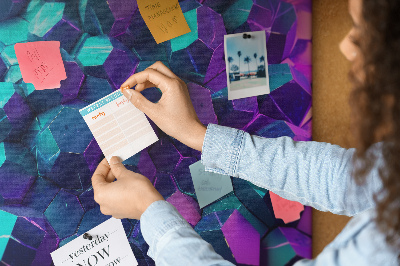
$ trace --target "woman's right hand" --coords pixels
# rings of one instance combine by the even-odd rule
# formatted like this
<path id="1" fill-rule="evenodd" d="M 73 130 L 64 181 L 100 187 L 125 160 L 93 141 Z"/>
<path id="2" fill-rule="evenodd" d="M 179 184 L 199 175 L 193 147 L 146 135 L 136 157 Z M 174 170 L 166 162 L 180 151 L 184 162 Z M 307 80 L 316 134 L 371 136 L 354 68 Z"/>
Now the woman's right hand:
<path id="1" fill-rule="evenodd" d="M 201 151 L 206 131 L 206 127 L 201 123 L 194 109 L 185 83 L 180 79 L 165 65 L 158 61 L 142 72 L 136 73 L 127 79 L 121 86 L 123 94 L 129 99 L 134 106 L 143 112 L 162 130 L 167 134 L 188 146 L 194 149 Z M 162 96 L 158 103 L 153 103 L 146 99 L 140 92 L 149 87 L 156 87 L 161 90 Z M 131 88 L 136 85 L 136 89 L 122 89 L 127 86 Z"/>

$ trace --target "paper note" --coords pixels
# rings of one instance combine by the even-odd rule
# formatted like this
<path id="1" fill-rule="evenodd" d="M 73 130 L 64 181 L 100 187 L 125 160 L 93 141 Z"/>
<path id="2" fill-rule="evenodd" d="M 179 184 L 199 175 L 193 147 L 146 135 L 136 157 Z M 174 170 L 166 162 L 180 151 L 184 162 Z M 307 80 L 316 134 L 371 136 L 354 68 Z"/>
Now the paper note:
<path id="1" fill-rule="evenodd" d="M 199 161 L 189 166 L 196 194 L 200 208 L 202 208 L 207 205 L 217 200 L 232 191 L 233 189 L 231 181 L 230 176 L 223 175 L 215 173 L 205 171 L 205 168 L 202 163 Z"/>
<path id="2" fill-rule="evenodd" d="M 83 238 L 83 235 L 73 240 L 67 244 L 51 253 L 51 256 L 55 266 L 69 266 L 112 265 L 138 265 L 138 264 L 127 239 L 121 220 L 113 218 L 111 218 L 87 232 L 92 238 L 91 240 Z"/>
<path id="3" fill-rule="evenodd" d="M 285 223 L 289 223 L 297 220 L 300 219 L 300 213 L 304 210 L 304 206 L 301 203 L 293 201 L 290 201 L 283 198 L 270 191 L 269 191 L 273 209 L 275 214 L 275 217 L 278 218 L 282 219 Z"/>
<path id="4" fill-rule="evenodd" d="M 127 159 L 157 141 L 158 139 L 146 117 L 142 112 L 129 102 L 127 98 L 118 90 L 108 95 L 88 106 L 80 110 L 80 112 L 108 161 L 114 156 L 120 157 L 123 161 Z"/>
<path id="5" fill-rule="evenodd" d="M 23 79 L 25 83 L 32 83 L 36 90 L 52 89 L 60 87 L 60 81 L 67 78 L 60 52 L 60 42 L 56 41 L 38 41 L 40 42 L 19 43 L 15 44 L 14 47 L 17 58 Z"/>
<path id="6" fill-rule="evenodd" d="M 154 38 L 157 43 L 158 44 L 171 39 L 182 35 L 187 33 L 191 31 L 185 19 L 179 4 L 177 0 L 138 0 L 137 2 L 141 15 Z"/>

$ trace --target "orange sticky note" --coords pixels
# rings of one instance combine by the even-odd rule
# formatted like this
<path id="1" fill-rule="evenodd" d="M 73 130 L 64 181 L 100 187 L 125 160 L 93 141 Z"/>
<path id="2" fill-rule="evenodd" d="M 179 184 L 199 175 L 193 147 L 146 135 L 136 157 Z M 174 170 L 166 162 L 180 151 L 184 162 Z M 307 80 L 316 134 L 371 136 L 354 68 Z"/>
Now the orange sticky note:
<path id="1" fill-rule="evenodd" d="M 283 198 L 270 191 L 269 192 L 270 196 L 272 205 L 276 219 L 277 218 L 283 219 L 284 223 L 289 223 L 297 220 L 300 219 L 300 213 L 304 210 L 304 206 L 301 203 L 293 201 L 290 201 Z"/>
<path id="2" fill-rule="evenodd" d="M 14 45 L 15 52 L 18 60 L 22 76 L 25 83 L 32 83 L 37 90 L 60 88 L 60 81 L 67 78 L 65 70 L 60 51 L 60 41 L 38 41 L 40 42 L 18 43 Z"/>
<path id="3" fill-rule="evenodd" d="M 177 0 L 137 0 L 138 7 L 142 17 L 154 38 L 157 43 L 158 44 L 171 39 L 182 35 L 187 33 L 191 31 L 185 19 L 179 4 Z"/>

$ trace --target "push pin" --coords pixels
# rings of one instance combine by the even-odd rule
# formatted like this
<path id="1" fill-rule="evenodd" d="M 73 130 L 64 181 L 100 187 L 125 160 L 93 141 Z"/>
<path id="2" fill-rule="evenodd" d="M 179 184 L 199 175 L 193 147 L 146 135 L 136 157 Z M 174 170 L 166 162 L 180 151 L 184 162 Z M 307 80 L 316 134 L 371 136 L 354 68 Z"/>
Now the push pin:
<path id="1" fill-rule="evenodd" d="M 252 35 L 244 33 L 243 36 L 244 39 L 248 39 L 249 38 L 250 40 L 251 36 Z"/>
<path id="2" fill-rule="evenodd" d="M 127 89 L 130 89 L 130 87 L 131 86 L 127 85 L 123 87 L 121 87 L 121 90 L 122 92 Z"/>
<path id="3" fill-rule="evenodd" d="M 86 233 L 84 233 L 83 236 L 84 239 L 92 240 L 93 238 L 90 234 Z"/>

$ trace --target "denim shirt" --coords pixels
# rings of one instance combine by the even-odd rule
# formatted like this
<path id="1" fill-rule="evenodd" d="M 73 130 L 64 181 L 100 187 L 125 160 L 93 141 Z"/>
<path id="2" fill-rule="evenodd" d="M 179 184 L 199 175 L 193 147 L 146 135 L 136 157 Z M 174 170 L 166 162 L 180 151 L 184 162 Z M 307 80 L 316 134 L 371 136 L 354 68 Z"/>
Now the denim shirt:
<path id="1" fill-rule="evenodd" d="M 346 149 L 326 143 L 294 141 L 288 137 L 269 139 L 252 135 L 240 130 L 217 125 L 209 124 L 206 133 L 202 149 L 201 161 L 206 170 L 246 180 L 258 186 L 269 190 L 289 200 L 296 201 L 322 211 L 328 211 L 340 215 L 354 216 L 339 235 L 313 260 L 304 259 L 295 263 L 296 266 L 321 265 L 325 266 L 336 265 L 398 265 L 397 258 L 398 252 L 386 244 L 385 237 L 379 230 L 374 220 L 375 208 L 373 196 L 382 186 L 377 170 L 382 163 L 379 153 L 375 166 L 362 186 L 357 185 L 351 176 L 353 149 Z M 170 203 L 163 201 L 157 201 L 150 205 L 141 217 L 141 229 L 144 238 L 149 245 L 148 255 L 155 260 L 157 265 L 233 265 L 215 252 L 211 246 L 199 236 Z M 375 147 L 378 151 L 379 143 Z"/>

